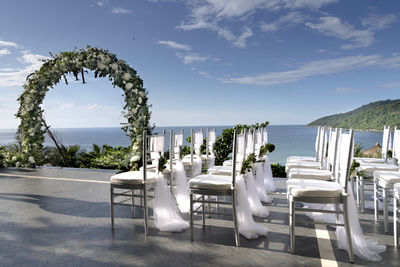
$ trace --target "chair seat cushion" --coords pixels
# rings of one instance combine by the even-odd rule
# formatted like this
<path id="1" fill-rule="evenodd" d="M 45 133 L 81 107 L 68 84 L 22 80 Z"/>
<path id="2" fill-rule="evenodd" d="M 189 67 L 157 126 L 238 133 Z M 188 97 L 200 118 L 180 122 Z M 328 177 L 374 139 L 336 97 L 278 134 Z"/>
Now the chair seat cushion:
<path id="1" fill-rule="evenodd" d="M 343 187 L 339 183 L 333 182 L 316 180 L 306 179 L 291 179 L 286 182 L 287 186 L 287 190 L 288 194 L 297 197 L 340 197 L 343 191 Z"/>
<path id="2" fill-rule="evenodd" d="M 219 175 L 231 175 L 232 173 L 232 166 L 215 166 L 213 167 L 208 169 L 208 173 L 210 174 Z"/>
<path id="3" fill-rule="evenodd" d="M 308 179 L 321 180 L 328 181 L 332 180 L 332 174 L 329 170 L 310 169 L 294 168 L 289 170 L 288 177 L 290 179 Z"/>
<path id="4" fill-rule="evenodd" d="M 111 182 L 113 183 L 126 184 L 139 184 L 143 183 L 143 172 L 141 171 L 131 171 L 127 172 L 124 172 L 111 176 Z M 157 175 L 157 173 L 152 171 L 148 171 L 147 174 L 147 178 L 146 182 L 149 183 L 154 183 L 156 179 Z"/>
<path id="5" fill-rule="evenodd" d="M 386 160 L 381 158 L 360 158 L 356 157 L 353 159 L 360 163 L 373 163 L 382 164 L 386 163 Z"/>
<path id="6" fill-rule="evenodd" d="M 181 160 L 184 165 L 186 166 L 191 165 L 191 159 L 190 155 L 187 155 Z M 198 159 L 198 156 L 194 155 L 193 158 L 193 163 L 196 164 L 196 160 Z"/>
<path id="7" fill-rule="evenodd" d="M 232 166 L 232 160 L 226 160 L 223 162 L 223 166 Z"/>
<path id="8" fill-rule="evenodd" d="M 291 156 L 287 158 L 286 162 L 301 161 L 305 161 L 316 162 L 316 158 L 315 157 L 301 156 Z"/>
<path id="9" fill-rule="evenodd" d="M 321 169 L 321 165 L 320 162 L 316 162 L 298 161 L 294 161 L 292 162 L 287 162 L 286 165 L 286 173 L 288 173 L 290 169 L 296 168 L 309 169 Z"/>
<path id="10" fill-rule="evenodd" d="M 206 175 L 200 175 L 196 176 L 189 180 L 189 186 L 190 188 L 199 189 L 205 189 L 222 190 L 226 190 L 231 189 L 232 185 L 232 177 L 230 176 L 204 174 Z"/>
<path id="11" fill-rule="evenodd" d="M 396 183 L 400 183 L 400 172 L 398 171 L 374 171 L 373 173 L 373 177 L 378 180 L 379 184 L 385 187 L 391 187 Z"/>
<path id="12" fill-rule="evenodd" d="M 395 183 L 397 184 L 394 184 L 393 188 L 393 192 L 394 196 L 398 199 L 400 199 L 400 183 Z"/>
<path id="13" fill-rule="evenodd" d="M 357 169 L 357 171 L 364 171 L 366 177 L 372 177 L 374 171 L 398 171 L 399 169 L 399 167 L 395 165 L 391 164 L 387 164 L 371 163 L 360 163 L 360 165 Z"/>

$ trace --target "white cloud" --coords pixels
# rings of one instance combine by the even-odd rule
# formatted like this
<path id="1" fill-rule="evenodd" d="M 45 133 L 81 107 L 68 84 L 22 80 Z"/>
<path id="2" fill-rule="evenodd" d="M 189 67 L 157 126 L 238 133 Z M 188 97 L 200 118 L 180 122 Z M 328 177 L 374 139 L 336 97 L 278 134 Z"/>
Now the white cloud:
<path id="1" fill-rule="evenodd" d="M 101 7 L 106 7 L 104 6 L 108 5 L 108 0 L 104 0 L 96 2 L 96 6 L 97 5 Z"/>
<path id="2" fill-rule="evenodd" d="M 365 89 L 349 88 L 336 88 L 336 92 L 339 93 L 345 94 L 350 93 L 355 93 L 365 91 Z"/>
<path id="3" fill-rule="evenodd" d="M 368 28 L 372 30 L 379 30 L 384 29 L 390 27 L 388 26 L 396 21 L 397 21 L 397 17 L 393 14 L 382 15 L 376 14 L 372 14 L 367 17 L 361 20 L 363 26 Z"/>
<path id="4" fill-rule="evenodd" d="M 343 49 L 351 49 L 370 46 L 374 40 L 374 33 L 369 30 L 358 30 L 354 28 L 354 26 L 342 21 L 336 17 L 329 16 L 325 17 L 321 17 L 319 23 L 306 23 L 306 25 L 312 29 L 319 31 L 319 32 L 328 36 L 332 36 L 344 40 L 349 40 L 353 43 L 347 44 L 342 46 Z"/>
<path id="5" fill-rule="evenodd" d="M 19 47 L 17 43 L 13 42 L 5 41 L 1 41 L 0 39 L 0 47 L 14 47 L 18 48 Z"/>
<path id="6" fill-rule="evenodd" d="M 384 58 L 379 55 L 374 55 L 366 56 L 360 55 L 358 56 L 351 56 L 334 59 L 332 59 L 313 61 L 302 65 L 296 69 L 282 72 L 272 72 L 251 76 L 236 77 L 221 79 L 222 82 L 229 83 L 247 84 L 265 86 L 295 82 L 305 78 L 320 75 L 326 75 L 346 71 L 370 67 L 393 68 L 400 68 L 400 55 Z"/>
<path id="7" fill-rule="evenodd" d="M 306 16 L 301 13 L 297 11 L 293 11 L 291 12 L 290 12 L 286 15 L 281 17 L 277 20 L 271 23 L 267 23 L 263 21 L 261 21 L 260 25 L 260 29 L 264 31 L 274 31 L 278 30 L 282 25 L 292 26 L 291 27 L 303 22 L 307 19 L 307 16 Z"/>
<path id="8" fill-rule="evenodd" d="M 113 7 L 111 10 L 112 13 L 115 14 L 127 14 L 132 13 L 132 11 L 128 9 L 117 7 Z"/>
<path id="9" fill-rule="evenodd" d="M 221 25 L 224 20 L 231 22 L 237 19 L 240 21 L 245 21 L 245 18 L 251 15 L 258 10 L 265 10 L 271 12 L 283 9 L 293 10 L 307 8 L 314 9 L 318 9 L 324 5 L 338 1 L 336 0 L 208 0 L 206 1 L 187 1 L 186 4 L 190 10 L 189 20 L 181 23 L 177 28 L 188 31 L 192 30 L 207 29 L 216 32 L 218 36 L 224 38 L 235 46 L 241 48 L 245 48 L 246 44 L 246 39 L 253 35 L 250 28 L 245 23 L 244 27 L 245 31 L 238 35 L 233 34 L 231 30 Z M 301 13 L 291 12 L 287 18 L 287 23 L 291 19 L 293 23 L 297 23 L 298 19 L 303 19 L 296 15 Z M 263 30 L 274 30 L 279 25 L 268 25 L 264 23 Z"/>
<path id="10" fill-rule="evenodd" d="M 182 59 L 184 64 L 190 64 L 196 62 L 204 62 L 210 58 L 208 57 L 198 55 L 200 54 L 194 53 L 190 53 L 186 54 L 176 53 L 177 56 Z"/>
<path id="11" fill-rule="evenodd" d="M 8 68 L 0 70 L 0 87 L 22 86 L 26 81 L 26 77 L 34 71 L 39 69 L 43 63 L 41 60 L 48 58 L 44 56 L 30 53 L 24 50 L 21 58 L 18 58 L 19 61 L 25 65 L 24 67 L 15 69 L 16 68 Z"/>
<path id="12" fill-rule="evenodd" d="M 246 42 L 247 38 L 251 37 L 253 34 L 252 30 L 248 27 L 244 27 L 242 33 L 233 43 L 236 47 L 243 48 L 247 47 L 246 46 Z"/>
<path id="13" fill-rule="evenodd" d="M 4 48 L 5 49 L 0 49 L 0 57 L 4 55 L 10 54 L 11 53 L 8 49 Z"/>
<path id="14" fill-rule="evenodd" d="M 172 41 L 165 41 L 159 40 L 158 43 L 159 44 L 165 45 L 171 48 L 179 50 L 184 50 L 189 51 L 193 49 L 188 45 L 182 44 Z"/>
<path id="15" fill-rule="evenodd" d="M 387 83 L 377 86 L 379 87 L 388 88 L 386 89 L 396 88 L 400 88 L 400 81 L 396 82 Z"/>
<path id="16" fill-rule="evenodd" d="M 201 71 L 198 71 L 198 75 L 199 74 L 207 78 L 212 78 L 212 77 L 209 73 Z"/>

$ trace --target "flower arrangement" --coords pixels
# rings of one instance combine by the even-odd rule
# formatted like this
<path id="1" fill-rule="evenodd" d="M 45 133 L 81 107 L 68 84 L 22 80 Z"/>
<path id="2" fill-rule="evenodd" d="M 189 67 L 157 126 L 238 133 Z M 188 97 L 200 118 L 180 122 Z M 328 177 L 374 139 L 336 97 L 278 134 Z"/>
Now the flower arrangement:
<path id="1" fill-rule="evenodd" d="M 66 74 L 71 73 L 77 78 L 81 75 L 83 83 L 85 83 L 84 77 L 85 69 L 94 71 L 96 77 L 108 77 L 114 87 L 120 87 L 124 93 L 125 105 L 122 114 L 128 121 L 122 124 L 122 128 L 131 139 L 132 143 L 133 154 L 131 163 L 133 169 L 138 169 L 141 161 L 142 131 L 151 129 L 149 122 L 151 114 L 147 101 L 147 91 L 143 86 L 143 82 L 134 69 L 129 66 L 125 61 L 117 58 L 114 54 L 102 49 L 88 46 L 87 48 L 69 52 L 62 52 L 53 56 L 49 59 L 45 60 L 41 68 L 28 76 L 26 84 L 23 86 L 25 90 L 18 99 L 20 106 L 16 116 L 21 121 L 17 132 L 17 139 L 21 146 L 21 153 L 16 157 L 21 166 L 26 167 L 35 167 L 38 160 L 42 158 L 42 154 L 45 129 L 43 127 L 43 122 L 42 118 L 43 110 L 41 106 L 47 91 L 62 80 L 68 83 Z"/>

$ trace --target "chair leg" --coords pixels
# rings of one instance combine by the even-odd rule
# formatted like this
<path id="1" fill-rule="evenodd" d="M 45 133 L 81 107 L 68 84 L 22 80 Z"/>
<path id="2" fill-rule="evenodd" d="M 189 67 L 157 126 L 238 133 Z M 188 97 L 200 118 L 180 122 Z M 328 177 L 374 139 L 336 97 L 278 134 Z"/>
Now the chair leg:
<path id="1" fill-rule="evenodd" d="M 393 199 L 393 222 L 394 246 L 397 247 L 398 245 L 398 201 L 394 196 Z"/>
<path id="2" fill-rule="evenodd" d="M 290 243 L 290 251 L 291 253 L 295 253 L 295 211 L 294 206 L 295 208 L 295 203 L 293 199 L 289 196 L 288 201 L 289 199 L 289 225 Z"/>
<path id="3" fill-rule="evenodd" d="M 383 196 L 383 207 L 384 225 L 384 229 L 385 233 L 388 232 L 388 199 L 387 200 L 388 194 L 388 190 L 387 188 L 383 188 L 382 190 Z"/>
<path id="4" fill-rule="evenodd" d="M 360 204 L 361 212 L 364 213 L 365 205 L 365 199 L 364 182 L 364 177 L 360 177 L 360 202 L 361 202 Z"/>
<path id="5" fill-rule="evenodd" d="M 190 229 L 191 233 L 190 236 L 190 240 L 193 241 L 194 239 L 193 229 L 194 225 L 193 220 L 193 195 L 194 194 L 190 193 Z"/>
<path id="6" fill-rule="evenodd" d="M 202 219 L 203 227 L 205 227 L 205 204 L 204 199 L 205 201 L 205 195 L 202 195 Z"/>
<path id="7" fill-rule="evenodd" d="M 359 207 L 360 205 L 360 177 L 358 176 L 356 176 L 356 202 Z"/>
<path id="8" fill-rule="evenodd" d="M 113 185 L 110 185 L 110 205 L 111 221 L 111 228 L 114 229 L 114 195 L 113 197 L 114 193 L 114 190 Z"/>
<path id="9" fill-rule="evenodd" d="M 348 249 L 349 258 L 351 263 L 354 263 L 354 256 L 353 252 L 352 239 L 350 226 L 348 209 L 348 205 L 347 196 L 346 198 L 345 196 L 343 205 L 344 221 L 346 230 L 346 234 Z"/>
<path id="10" fill-rule="evenodd" d="M 232 210 L 233 214 L 234 228 L 235 238 L 236 246 L 239 247 L 240 245 L 240 239 L 238 225 L 237 217 L 236 202 L 236 190 L 233 190 L 232 193 Z"/>
<path id="11" fill-rule="evenodd" d="M 143 198 L 140 198 L 140 205 L 142 208 L 143 210 Z M 143 189 L 139 189 L 140 195 L 143 196 Z"/>
<path id="12" fill-rule="evenodd" d="M 132 216 L 134 219 L 135 215 L 135 203 L 134 190 L 133 189 L 131 190 L 132 194 Z"/>
<path id="13" fill-rule="evenodd" d="M 211 218 L 211 203 L 208 203 L 208 218 Z M 209 195 L 207 198 L 209 200 L 211 200 Z"/>
<path id="14" fill-rule="evenodd" d="M 147 199 L 147 188 L 145 183 L 144 185 L 143 192 L 143 196 L 144 212 L 144 220 L 145 232 L 145 236 L 149 235 L 148 234 L 148 216 Z"/>
<path id="15" fill-rule="evenodd" d="M 375 221 L 378 221 L 379 217 L 378 219 L 379 213 L 379 206 L 378 189 L 378 185 L 376 180 L 374 178 L 374 217 Z"/>

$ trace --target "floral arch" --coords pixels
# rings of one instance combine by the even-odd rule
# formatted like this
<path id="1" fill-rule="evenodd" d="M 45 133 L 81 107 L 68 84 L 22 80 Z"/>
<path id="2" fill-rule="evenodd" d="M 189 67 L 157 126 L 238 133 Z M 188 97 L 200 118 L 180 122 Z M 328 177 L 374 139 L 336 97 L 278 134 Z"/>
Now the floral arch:
<path id="1" fill-rule="evenodd" d="M 132 167 L 138 169 L 141 157 L 142 135 L 143 130 L 150 130 L 149 120 L 151 115 L 147 101 L 147 91 L 143 86 L 143 82 L 134 69 L 129 66 L 125 61 L 117 58 L 115 54 L 110 53 L 106 50 L 101 49 L 88 46 L 87 48 L 69 52 L 62 52 L 53 56 L 49 59 L 45 60 L 41 68 L 28 76 L 26 84 L 23 86 L 25 90 L 18 99 L 20 106 L 18 111 L 16 117 L 20 119 L 20 124 L 17 131 L 17 138 L 21 146 L 20 160 L 21 166 L 30 167 L 34 167 L 42 157 L 42 153 L 45 129 L 44 128 L 42 116 L 43 113 L 42 104 L 47 91 L 63 79 L 68 84 L 66 74 L 72 73 L 78 81 L 78 76 L 82 76 L 82 82 L 85 83 L 84 76 L 85 68 L 94 71 L 95 77 L 108 77 L 114 86 L 120 87 L 124 91 L 125 104 L 122 113 L 128 122 L 122 124 L 122 128 L 130 138 L 132 143 L 133 148 Z"/>

